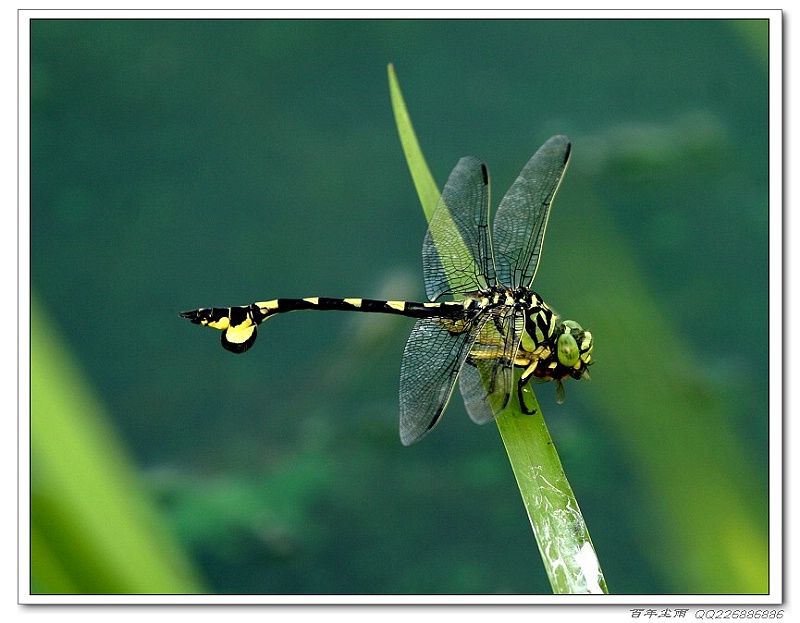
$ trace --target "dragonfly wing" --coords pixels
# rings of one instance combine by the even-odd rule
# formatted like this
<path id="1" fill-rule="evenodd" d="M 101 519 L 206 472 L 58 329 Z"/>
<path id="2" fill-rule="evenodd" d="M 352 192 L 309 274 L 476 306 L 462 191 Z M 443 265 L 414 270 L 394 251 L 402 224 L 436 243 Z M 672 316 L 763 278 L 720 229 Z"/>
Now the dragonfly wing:
<path id="1" fill-rule="evenodd" d="M 524 315 L 509 308 L 497 308 L 490 319 L 485 322 L 476 339 L 459 378 L 459 384 L 465 406 L 470 417 L 476 424 L 483 424 L 493 419 L 507 407 L 514 387 L 514 369 L 513 364 L 519 347 L 521 331 L 524 321 Z"/>
<path id="2" fill-rule="evenodd" d="M 493 372 L 485 362 L 473 361 L 468 360 L 464 366 L 459 377 L 459 385 L 465 407 L 470 418 L 477 424 L 485 424 L 494 419 L 496 415 L 493 405 L 497 403 L 496 394 L 494 400 L 491 399 L 484 384 L 483 376 L 489 377 Z M 497 412 L 502 411 L 502 404 Z"/>
<path id="3" fill-rule="evenodd" d="M 572 145 L 566 136 L 559 135 L 551 138 L 533 155 L 501 201 L 494 219 L 492 239 L 497 268 L 497 278 L 500 283 L 511 288 L 530 287 L 537 270 L 542 245 L 552 202 L 568 164 Z"/>
<path id="4" fill-rule="evenodd" d="M 402 443 L 407 446 L 417 442 L 435 426 L 443 413 L 451 397 L 456 380 L 484 319 L 457 321 L 440 318 L 422 318 L 416 322 L 405 346 L 400 375 L 400 435 Z"/>
<path id="5" fill-rule="evenodd" d="M 484 290 L 495 281 L 495 275 L 488 230 L 489 200 L 489 179 L 487 167 L 481 160 L 473 157 L 465 157 L 460 160 L 450 175 L 429 225 L 423 244 L 423 269 L 426 292 L 429 300 L 433 301 L 445 294 L 459 294 Z"/>

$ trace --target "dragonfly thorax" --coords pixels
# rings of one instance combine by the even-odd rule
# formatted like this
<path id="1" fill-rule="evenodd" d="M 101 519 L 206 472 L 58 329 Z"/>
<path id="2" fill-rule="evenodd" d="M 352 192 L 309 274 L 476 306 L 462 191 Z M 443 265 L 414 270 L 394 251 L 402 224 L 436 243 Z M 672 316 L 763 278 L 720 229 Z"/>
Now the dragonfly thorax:
<path id="1" fill-rule="evenodd" d="M 475 293 L 468 293 L 467 296 L 476 300 L 480 306 L 508 306 L 517 309 L 526 309 L 537 308 L 544 304 L 540 296 L 535 292 L 527 288 L 521 288 L 513 289 L 500 285 L 496 285 Z"/>

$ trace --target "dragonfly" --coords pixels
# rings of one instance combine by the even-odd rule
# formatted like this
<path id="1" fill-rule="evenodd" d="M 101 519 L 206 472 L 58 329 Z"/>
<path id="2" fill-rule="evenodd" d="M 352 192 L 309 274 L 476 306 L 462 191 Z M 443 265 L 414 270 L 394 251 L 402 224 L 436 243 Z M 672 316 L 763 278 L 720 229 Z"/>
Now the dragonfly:
<path id="1" fill-rule="evenodd" d="M 402 445 L 417 443 L 438 424 L 458 383 L 468 415 L 477 425 L 489 422 L 508 408 L 515 396 L 524 414 L 536 411 L 527 404 L 523 391 L 529 384 L 555 381 L 557 403 L 565 401 L 564 379 L 589 379 L 594 336 L 575 321 L 563 320 L 531 287 L 537 272 L 551 205 L 571 158 L 571 142 L 565 135 L 554 136 L 544 143 L 529 160 L 499 204 L 490 229 L 490 185 L 488 168 L 482 160 L 471 156 L 461 158 L 448 178 L 429 224 L 422 246 L 423 274 L 427 301 L 421 302 L 325 297 L 281 298 L 234 307 L 207 307 L 179 313 L 193 323 L 220 330 L 222 347 L 233 353 L 247 352 L 256 340 L 258 327 L 266 320 L 281 313 L 304 310 L 351 311 L 400 315 L 417 319 L 403 351 L 399 385 L 399 429 Z"/>

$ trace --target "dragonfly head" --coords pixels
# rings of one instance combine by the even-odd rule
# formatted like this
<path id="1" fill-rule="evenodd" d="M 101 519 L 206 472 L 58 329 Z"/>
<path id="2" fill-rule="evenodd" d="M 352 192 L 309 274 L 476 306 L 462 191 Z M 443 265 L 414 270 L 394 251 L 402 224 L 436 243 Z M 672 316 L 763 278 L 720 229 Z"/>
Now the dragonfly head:
<path id="1" fill-rule="evenodd" d="M 585 330 L 575 321 L 567 320 L 560 324 L 563 330 L 557 338 L 556 352 L 559 363 L 569 370 L 569 375 L 577 379 L 588 377 L 587 368 L 591 363 L 591 353 L 593 349 L 593 338 L 591 333 Z"/>

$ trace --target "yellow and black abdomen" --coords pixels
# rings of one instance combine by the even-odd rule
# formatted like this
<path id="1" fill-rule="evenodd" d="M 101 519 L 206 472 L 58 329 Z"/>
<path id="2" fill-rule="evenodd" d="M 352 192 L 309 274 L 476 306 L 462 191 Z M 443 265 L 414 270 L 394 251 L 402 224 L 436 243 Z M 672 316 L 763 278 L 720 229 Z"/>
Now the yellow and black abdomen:
<path id="1" fill-rule="evenodd" d="M 238 354 L 246 351 L 255 343 L 258 325 L 271 316 L 281 313 L 306 310 L 337 311 L 354 311 L 393 314 L 416 318 L 433 317 L 453 318 L 464 314 L 467 306 L 461 302 L 422 303 L 354 298 L 307 297 L 300 299 L 275 299 L 264 302 L 257 302 L 249 305 L 224 308 L 202 308 L 180 313 L 181 317 L 189 319 L 192 323 L 217 329 L 222 331 L 221 342 L 224 349 Z"/>

